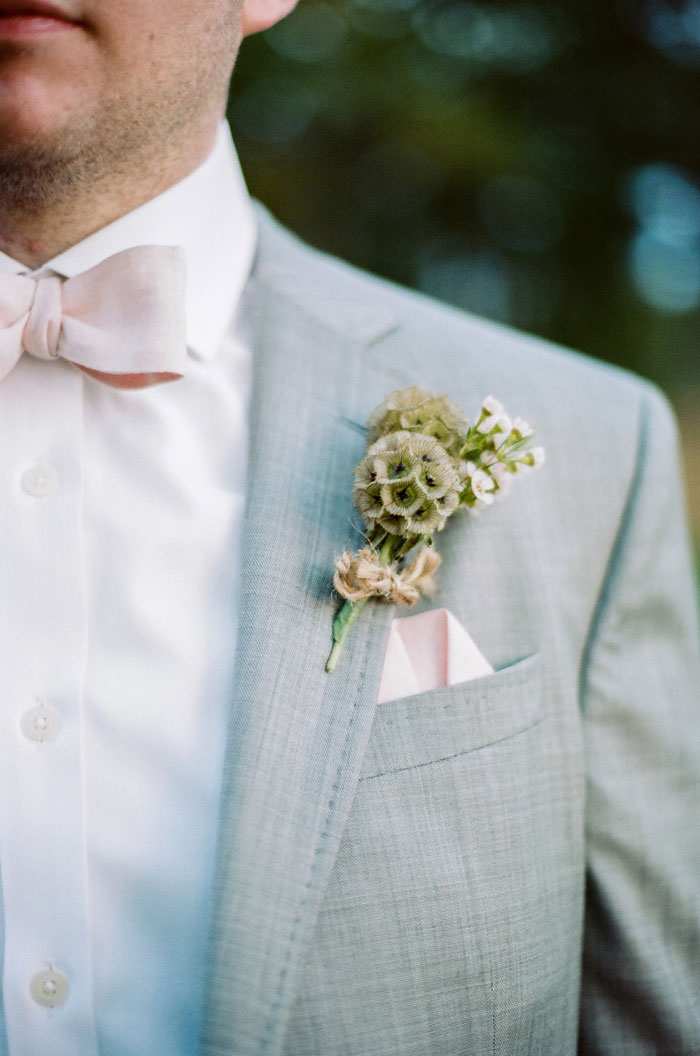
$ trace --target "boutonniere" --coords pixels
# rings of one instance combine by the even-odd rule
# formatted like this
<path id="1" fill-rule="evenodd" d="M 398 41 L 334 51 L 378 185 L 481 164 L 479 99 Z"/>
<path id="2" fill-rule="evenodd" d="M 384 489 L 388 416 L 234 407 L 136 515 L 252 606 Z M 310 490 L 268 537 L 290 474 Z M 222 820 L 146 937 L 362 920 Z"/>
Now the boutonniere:
<path id="1" fill-rule="evenodd" d="M 521 418 L 510 419 L 500 402 L 490 396 L 483 402 L 478 419 L 470 426 L 461 409 L 451 399 L 413 387 L 391 393 L 368 419 L 368 451 L 355 470 L 354 501 L 366 525 L 366 545 L 356 553 L 344 552 L 336 559 L 334 585 L 343 602 L 332 624 L 333 645 L 325 669 L 333 671 L 347 636 L 367 601 L 375 598 L 409 606 L 434 589 L 433 576 L 442 560 L 434 548 L 434 538 L 455 511 L 478 512 L 506 494 L 513 477 L 544 462 L 544 449 L 532 446 L 533 429 Z"/>

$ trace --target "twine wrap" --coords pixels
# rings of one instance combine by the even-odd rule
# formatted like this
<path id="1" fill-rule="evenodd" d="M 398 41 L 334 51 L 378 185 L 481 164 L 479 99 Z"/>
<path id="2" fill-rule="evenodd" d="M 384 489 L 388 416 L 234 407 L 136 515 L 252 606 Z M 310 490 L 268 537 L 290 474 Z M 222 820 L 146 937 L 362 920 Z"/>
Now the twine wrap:
<path id="1" fill-rule="evenodd" d="M 421 593 L 431 594 L 435 587 L 432 577 L 441 562 L 441 557 L 429 546 L 422 548 L 414 560 L 400 571 L 396 571 L 392 566 L 381 564 L 375 550 L 368 546 L 354 554 L 346 551 L 336 559 L 336 569 L 333 580 L 336 591 L 348 601 L 353 602 L 374 597 L 410 607 L 418 601 Z"/>

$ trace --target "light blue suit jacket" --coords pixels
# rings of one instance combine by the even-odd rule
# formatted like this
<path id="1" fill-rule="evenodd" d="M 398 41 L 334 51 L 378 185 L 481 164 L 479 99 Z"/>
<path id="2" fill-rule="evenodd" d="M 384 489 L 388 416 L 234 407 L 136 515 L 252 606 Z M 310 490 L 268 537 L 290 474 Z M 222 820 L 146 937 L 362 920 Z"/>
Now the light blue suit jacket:
<path id="1" fill-rule="evenodd" d="M 380 283 L 302 246 L 264 216 L 252 292 L 256 301 L 255 369 L 239 656 L 233 697 L 203 1052 L 207 1056 L 393 1056 L 404 1054 L 495 1056 L 651 1055 L 700 1053 L 700 670 L 692 572 L 683 524 L 675 431 L 662 397 L 643 381 Z M 411 384 L 447 393 L 473 415 L 489 392 L 535 425 L 549 462 L 480 518 L 453 517 L 438 543 L 444 559 L 434 604 L 452 610 L 497 670 L 491 677 L 376 706 L 391 606 L 368 604 L 333 675 L 324 672 L 336 602 L 330 589 L 334 555 L 361 538 L 351 503 L 352 470 L 365 448 L 362 422 L 390 390 Z"/>

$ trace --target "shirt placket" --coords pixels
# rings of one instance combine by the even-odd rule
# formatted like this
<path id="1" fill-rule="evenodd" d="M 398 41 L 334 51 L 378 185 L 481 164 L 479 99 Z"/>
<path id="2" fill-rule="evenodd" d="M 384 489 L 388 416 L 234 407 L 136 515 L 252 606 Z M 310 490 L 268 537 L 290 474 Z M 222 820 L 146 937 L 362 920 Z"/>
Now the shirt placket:
<path id="1" fill-rule="evenodd" d="M 4 438 L 0 450 L 1 568 L 0 713 L 0 845 L 4 937 L 3 998 L 9 1056 L 97 1056 L 88 914 L 82 732 L 82 694 L 88 634 L 82 522 L 83 468 L 83 379 L 79 372 L 63 363 L 40 363 L 25 356 L 0 386 L 0 417 Z"/>

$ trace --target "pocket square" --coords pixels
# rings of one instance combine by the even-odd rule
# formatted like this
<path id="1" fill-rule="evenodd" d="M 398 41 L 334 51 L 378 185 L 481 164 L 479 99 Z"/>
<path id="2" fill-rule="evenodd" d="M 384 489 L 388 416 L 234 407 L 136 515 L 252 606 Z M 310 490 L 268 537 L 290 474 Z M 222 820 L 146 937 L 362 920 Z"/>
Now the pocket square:
<path id="1" fill-rule="evenodd" d="M 474 679 L 493 673 L 494 669 L 485 658 L 468 633 L 452 613 L 443 608 L 395 620 L 391 625 L 377 703 L 385 703 L 396 699 Z"/>

